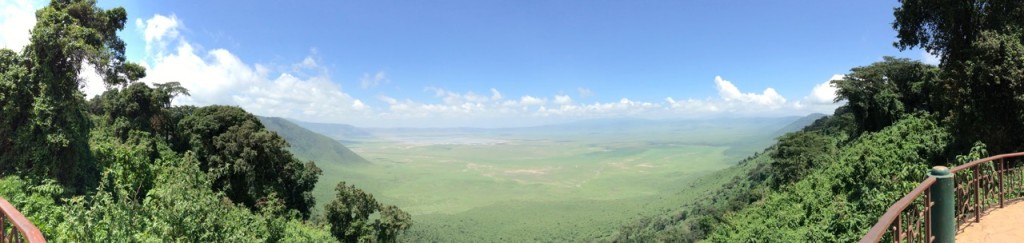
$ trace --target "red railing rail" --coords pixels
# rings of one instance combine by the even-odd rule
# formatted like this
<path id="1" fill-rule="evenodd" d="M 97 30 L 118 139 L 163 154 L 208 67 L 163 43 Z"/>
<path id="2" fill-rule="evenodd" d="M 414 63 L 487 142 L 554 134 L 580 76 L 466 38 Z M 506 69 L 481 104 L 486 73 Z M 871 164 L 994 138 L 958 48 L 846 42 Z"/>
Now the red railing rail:
<path id="1" fill-rule="evenodd" d="M 45 243 L 46 241 L 39 229 L 26 218 L 12 205 L 8 201 L 1 197 L 0 198 L 0 222 L 0 242 L 20 242 L 41 243 Z"/>
<path id="2" fill-rule="evenodd" d="M 1018 199 L 1024 197 L 1024 161 L 1017 157 L 1024 157 L 1024 152 L 997 155 L 969 162 L 948 170 L 955 175 L 953 179 L 955 187 L 955 215 L 957 229 L 961 229 L 969 222 L 979 222 L 983 212 L 995 206 L 1004 207 L 1007 200 Z M 878 242 L 884 239 L 888 239 L 894 242 L 930 242 L 934 239 L 932 230 L 931 212 L 934 202 L 929 191 L 937 180 L 929 176 L 910 192 L 888 208 L 878 221 L 864 236 L 860 242 Z"/>

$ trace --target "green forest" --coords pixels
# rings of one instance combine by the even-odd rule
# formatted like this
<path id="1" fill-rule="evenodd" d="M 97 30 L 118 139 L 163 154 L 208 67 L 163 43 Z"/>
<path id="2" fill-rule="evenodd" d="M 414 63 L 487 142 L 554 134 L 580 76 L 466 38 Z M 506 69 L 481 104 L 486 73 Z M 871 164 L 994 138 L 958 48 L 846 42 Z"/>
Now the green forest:
<path id="1" fill-rule="evenodd" d="M 173 98 L 190 94 L 176 82 L 151 85 L 137 81 L 146 76 L 145 67 L 125 60 L 125 43 L 116 33 L 125 27 L 127 14 L 124 8 L 100 9 L 93 0 L 55 0 L 37 12 L 29 44 L 20 53 L 0 48 L 0 194 L 31 220 L 51 242 L 396 242 L 414 223 L 412 216 L 398 207 L 377 201 L 372 194 L 343 181 L 334 186 L 334 200 L 318 204 L 312 193 L 323 172 L 315 161 L 353 158 L 361 165 L 369 162 L 349 150 L 325 145 L 330 139 L 319 135 L 298 147 L 306 154 L 321 156 L 308 161 L 296 157 L 285 138 L 263 125 L 296 130 L 233 106 L 171 106 Z M 939 66 L 904 58 L 887 57 L 855 68 L 836 81 L 838 109 L 799 131 L 780 136 L 775 144 L 709 177 L 728 175 L 719 187 L 674 210 L 629 222 L 595 242 L 847 242 L 859 240 L 886 209 L 920 182 L 932 165 L 952 166 L 992 154 L 1020 151 L 1024 148 L 1024 94 L 1024 2 L 1013 0 L 944 1 L 904 0 L 894 11 L 895 49 L 922 49 L 941 58 Z M 109 91 L 89 98 L 81 90 L 81 65 L 89 65 L 99 72 Z M 319 145 L 330 154 L 304 150 Z"/>
<path id="2" fill-rule="evenodd" d="M 920 48 L 941 57 L 941 65 L 934 66 L 907 59 L 887 57 L 880 61 L 851 69 L 843 79 L 832 81 L 838 88 L 836 102 L 847 102 L 830 116 L 818 120 L 801 131 L 784 135 L 758 156 L 740 162 L 733 170 L 738 175 L 700 201 L 669 214 L 644 219 L 623 227 L 611 240 L 616 242 L 685 241 L 738 242 L 857 242 L 889 207 L 926 177 L 928 168 L 936 165 L 953 166 L 993 154 L 1021 151 L 1024 147 L 1024 95 L 1024 1 L 935 1 L 905 0 L 894 11 L 893 29 L 899 34 L 893 46 L 902 50 Z"/>
<path id="3" fill-rule="evenodd" d="M 143 66 L 125 61 L 125 43 L 115 34 L 125 26 L 127 12 L 123 8 L 99 9 L 94 1 L 53 1 L 35 14 L 38 21 L 31 32 L 31 42 L 20 54 L 4 48 L 0 52 L 0 195 L 12 203 L 40 229 L 48 240 L 58 242 L 133 242 L 140 241 L 231 242 L 342 242 L 393 241 L 413 223 L 409 215 L 396 207 L 377 202 L 372 195 L 343 182 L 336 185 L 336 198 L 318 209 L 311 193 L 322 172 L 313 161 L 300 161 L 289 150 L 285 139 L 265 128 L 257 117 L 235 106 L 170 106 L 173 98 L 190 93 L 174 81 L 151 86 L 137 81 L 147 75 Z M 80 65 L 90 65 L 98 70 L 109 90 L 101 95 L 87 99 L 80 89 Z"/>

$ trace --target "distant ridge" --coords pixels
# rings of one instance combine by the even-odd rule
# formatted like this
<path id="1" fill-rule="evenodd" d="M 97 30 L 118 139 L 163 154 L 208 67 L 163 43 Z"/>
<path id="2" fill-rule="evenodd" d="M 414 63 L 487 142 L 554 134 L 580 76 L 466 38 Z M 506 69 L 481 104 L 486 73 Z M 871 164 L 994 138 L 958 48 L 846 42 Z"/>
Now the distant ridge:
<path id="1" fill-rule="evenodd" d="M 290 120 L 290 122 L 316 133 L 321 134 L 335 140 L 355 140 L 374 137 L 372 133 L 366 130 L 351 125 L 345 124 L 319 123 Z"/>
<path id="2" fill-rule="evenodd" d="M 297 157 L 304 160 L 313 160 L 320 164 L 329 163 L 352 164 L 369 164 L 367 160 L 352 151 L 337 141 L 328 137 L 306 129 L 290 121 L 283 118 L 273 117 L 257 117 L 268 130 L 276 132 L 289 143 L 291 152 Z"/>
<path id="3" fill-rule="evenodd" d="M 821 113 L 813 113 L 798 119 L 780 129 L 775 133 L 778 135 L 782 135 L 787 133 L 799 131 L 811 124 L 815 121 L 822 118 L 828 116 Z"/>

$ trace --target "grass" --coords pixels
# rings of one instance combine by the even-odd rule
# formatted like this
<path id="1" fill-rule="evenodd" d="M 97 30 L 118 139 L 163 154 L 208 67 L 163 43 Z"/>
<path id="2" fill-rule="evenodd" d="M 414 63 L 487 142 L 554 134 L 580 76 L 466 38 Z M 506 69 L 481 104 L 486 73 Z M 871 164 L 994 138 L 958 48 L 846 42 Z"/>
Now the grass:
<path id="1" fill-rule="evenodd" d="M 697 198 L 701 194 L 687 192 L 707 184 L 701 178 L 731 166 L 744 157 L 762 149 L 760 141 L 771 141 L 771 130 L 753 126 L 694 126 L 689 128 L 649 127 L 602 132 L 517 133 L 489 132 L 396 134 L 349 145 L 352 150 L 373 163 L 368 165 L 348 165 L 333 163 L 321 165 L 325 172 L 313 193 L 321 204 L 333 198 L 333 186 L 343 180 L 374 194 L 379 201 L 397 205 L 412 214 L 415 222 L 405 239 L 416 241 L 468 242 L 581 241 L 612 235 L 619 226 L 647 216 L 672 211 Z"/>

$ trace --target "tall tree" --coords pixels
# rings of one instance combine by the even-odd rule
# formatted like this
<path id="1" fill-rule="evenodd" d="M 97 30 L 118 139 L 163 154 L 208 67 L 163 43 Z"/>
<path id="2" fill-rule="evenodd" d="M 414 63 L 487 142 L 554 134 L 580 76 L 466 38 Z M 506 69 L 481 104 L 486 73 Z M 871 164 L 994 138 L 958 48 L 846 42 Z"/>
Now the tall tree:
<path id="1" fill-rule="evenodd" d="M 893 44 L 902 50 L 918 47 L 941 57 L 942 76 L 941 85 L 946 104 L 941 111 L 953 125 L 958 147 L 967 148 L 976 141 L 984 141 L 996 153 L 1024 148 L 1024 137 L 1016 135 L 1024 132 L 1024 113 L 1024 1 L 1012 0 L 929 1 L 925 0 L 905 0 L 894 12 L 896 19 L 892 26 L 898 33 L 898 40 Z"/>
<path id="2" fill-rule="evenodd" d="M 399 234 L 411 227 L 412 221 L 409 214 L 392 205 L 383 205 L 376 201 L 372 195 L 344 182 L 340 182 L 336 187 L 336 198 L 325 206 L 325 220 L 331 224 L 330 232 L 340 241 L 345 242 L 396 242 Z M 374 214 L 379 214 L 379 218 L 371 222 L 370 217 Z"/>
<path id="3" fill-rule="evenodd" d="M 837 94 L 836 101 L 848 100 L 847 108 L 852 112 L 859 131 L 864 132 L 874 132 L 892 124 L 906 114 L 918 111 L 932 111 L 934 84 L 938 71 L 935 67 L 905 58 L 884 57 L 882 62 L 877 62 L 867 66 L 853 68 L 843 79 L 831 81 L 837 86 Z"/>
<path id="4" fill-rule="evenodd" d="M 124 61 L 125 44 L 115 33 L 124 27 L 126 12 L 122 7 L 105 10 L 98 8 L 94 0 L 53 0 L 50 5 L 37 11 L 37 22 L 31 32 L 30 43 L 18 58 L 11 58 L 10 53 L 4 54 L 4 65 L 15 66 L 12 76 L 5 78 L 18 84 L 13 89 L 8 85 L 0 89 L 0 95 L 14 102 L 3 110 L 5 126 L 10 134 L 1 134 L 0 163 L 5 171 L 16 170 L 48 177 L 54 177 L 63 184 L 79 188 L 94 184 L 97 172 L 90 161 L 87 139 L 90 125 L 84 104 L 84 96 L 79 89 L 81 83 L 80 74 L 83 65 L 92 65 L 108 85 L 125 84 L 145 76 L 144 70 L 141 66 Z"/>
<path id="5" fill-rule="evenodd" d="M 26 111 L 32 102 L 32 87 L 28 77 L 29 73 L 22 56 L 8 49 L 0 49 L 0 174 L 13 171 L 24 164 L 19 158 L 14 158 L 15 152 L 15 134 L 27 121 L 28 113 Z"/>
<path id="6" fill-rule="evenodd" d="M 188 95 L 188 91 L 177 82 L 168 82 L 150 87 L 144 83 L 133 83 L 123 88 L 109 90 L 89 101 L 91 113 L 102 116 L 102 122 L 114 127 L 117 136 L 125 140 L 129 131 L 136 130 L 166 137 L 170 136 L 173 131 L 177 121 L 168 115 L 172 99 L 180 94 Z"/>

